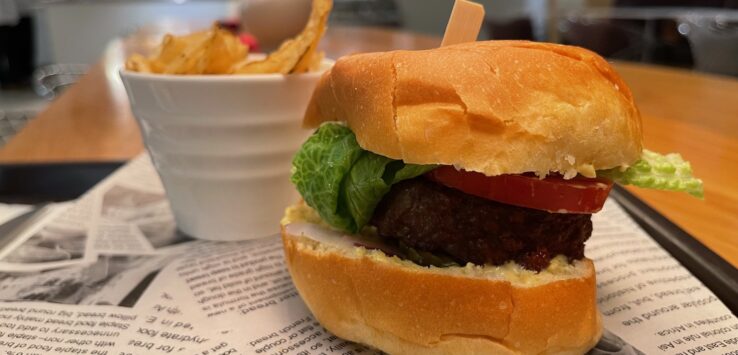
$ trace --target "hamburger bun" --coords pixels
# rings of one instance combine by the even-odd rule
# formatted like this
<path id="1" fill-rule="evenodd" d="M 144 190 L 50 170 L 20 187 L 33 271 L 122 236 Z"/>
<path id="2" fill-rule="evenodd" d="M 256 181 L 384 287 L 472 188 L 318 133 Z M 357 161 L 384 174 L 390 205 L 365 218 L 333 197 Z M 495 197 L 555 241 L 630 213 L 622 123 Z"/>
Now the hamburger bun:
<path id="1" fill-rule="evenodd" d="M 343 235 L 324 226 L 309 208 L 301 203 L 290 208 L 282 224 L 282 235 L 287 263 L 295 285 L 308 307 L 325 328 L 341 338 L 369 345 L 391 354 L 581 354 L 595 345 L 601 334 L 601 320 L 596 306 L 595 273 L 591 260 L 585 259 L 569 263 L 561 257 L 538 274 L 511 263 L 501 266 L 425 267 L 387 255 L 379 250 L 357 247 Z"/>
<path id="2" fill-rule="evenodd" d="M 305 116 L 304 125 L 312 128 L 325 121 L 345 121 L 354 132 L 362 148 L 387 157 L 415 164 L 441 164 L 483 173 L 488 176 L 534 172 L 542 176 L 556 171 L 570 178 L 577 173 L 593 178 L 595 170 L 629 166 L 639 158 L 642 150 L 641 121 L 631 93 L 623 81 L 606 61 L 595 53 L 579 47 L 521 41 L 485 41 L 467 43 L 421 51 L 400 51 L 360 54 L 340 58 L 322 77 L 314 92 Z"/>

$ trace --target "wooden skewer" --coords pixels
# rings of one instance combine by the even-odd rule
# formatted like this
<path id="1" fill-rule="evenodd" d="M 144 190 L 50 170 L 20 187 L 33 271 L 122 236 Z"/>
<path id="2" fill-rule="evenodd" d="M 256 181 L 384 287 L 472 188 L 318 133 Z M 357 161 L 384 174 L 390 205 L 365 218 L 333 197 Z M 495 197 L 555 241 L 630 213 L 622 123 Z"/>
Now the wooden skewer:
<path id="1" fill-rule="evenodd" d="M 456 0 L 449 19 L 442 42 L 441 47 L 461 43 L 476 41 L 478 35 L 484 18 L 485 12 L 483 6 L 480 4 L 465 0 Z"/>

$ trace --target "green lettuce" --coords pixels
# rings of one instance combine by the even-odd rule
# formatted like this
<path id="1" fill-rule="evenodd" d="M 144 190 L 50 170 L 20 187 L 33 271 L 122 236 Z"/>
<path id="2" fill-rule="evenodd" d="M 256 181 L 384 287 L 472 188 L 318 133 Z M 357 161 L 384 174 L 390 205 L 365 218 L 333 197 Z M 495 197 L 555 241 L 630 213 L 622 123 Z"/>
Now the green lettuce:
<path id="1" fill-rule="evenodd" d="M 395 160 L 366 151 L 359 146 L 351 129 L 339 124 L 329 123 L 321 126 L 303 145 L 294 158 L 291 179 L 307 204 L 316 210 L 324 221 L 337 229 L 352 233 L 356 233 L 368 223 L 377 205 L 394 184 L 404 180 L 413 178 L 432 170 L 436 166 L 406 164 L 399 160 Z"/>
<path id="2" fill-rule="evenodd" d="M 598 170 L 597 175 L 611 179 L 618 183 L 625 185 L 632 185 L 645 188 L 663 190 L 686 192 L 696 197 L 700 198 L 704 198 L 703 185 L 701 180 L 692 176 L 692 171 L 690 163 L 683 160 L 679 154 L 673 153 L 664 155 L 644 149 L 641 158 L 635 164 L 624 170 L 617 168 L 606 170 Z"/>
<path id="3" fill-rule="evenodd" d="M 377 205 L 396 183 L 419 176 L 435 168 L 435 165 L 420 165 L 406 164 L 400 160 L 395 160 L 363 150 L 359 145 L 353 132 L 346 126 L 334 123 L 329 123 L 321 126 L 303 145 L 294 158 L 291 179 L 307 204 L 316 210 L 324 221 L 337 229 L 356 234 L 369 222 Z M 662 155 L 644 149 L 641 159 L 625 170 L 617 168 L 597 171 L 597 175 L 611 179 L 621 184 L 646 188 L 686 192 L 703 199 L 703 188 L 702 181 L 692 176 L 691 166 L 677 154 Z M 442 264 L 435 259 L 433 264 Z"/>

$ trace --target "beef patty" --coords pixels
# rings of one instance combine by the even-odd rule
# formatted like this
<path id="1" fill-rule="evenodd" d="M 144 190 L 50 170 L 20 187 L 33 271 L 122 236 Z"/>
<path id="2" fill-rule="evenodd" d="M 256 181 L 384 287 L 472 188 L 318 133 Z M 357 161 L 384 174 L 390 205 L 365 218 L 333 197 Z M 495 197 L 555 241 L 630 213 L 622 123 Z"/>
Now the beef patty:
<path id="1" fill-rule="evenodd" d="M 571 259 L 583 259 L 584 243 L 592 233 L 591 214 L 551 213 L 544 211 L 509 205 L 476 197 L 420 177 L 396 184 L 379 204 L 370 223 L 375 226 L 382 237 L 395 238 L 415 249 L 438 253 L 445 253 L 463 264 L 467 263 L 500 265 L 512 259 L 528 269 L 538 271 L 547 267 L 552 258 L 561 253 Z"/>

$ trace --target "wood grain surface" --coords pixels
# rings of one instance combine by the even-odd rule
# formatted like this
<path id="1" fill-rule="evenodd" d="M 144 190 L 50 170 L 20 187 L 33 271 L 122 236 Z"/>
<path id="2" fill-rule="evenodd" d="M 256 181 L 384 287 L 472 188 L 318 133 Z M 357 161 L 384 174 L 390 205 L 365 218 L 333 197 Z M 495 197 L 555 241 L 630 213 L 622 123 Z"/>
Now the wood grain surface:
<path id="1" fill-rule="evenodd" d="M 692 163 L 695 173 L 704 180 L 706 199 L 701 201 L 682 194 L 629 188 L 637 195 L 738 268 L 738 80 L 675 69 L 628 63 L 615 63 L 615 67 L 632 89 L 642 115 L 646 148 L 661 152 L 679 152 Z M 142 151 L 142 142 L 116 71 L 123 58 L 137 44 L 127 40 L 110 47 L 101 61 L 75 85 L 71 87 L 0 150 L 0 163 L 34 163 L 72 161 L 108 161 L 129 159 Z M 421 49 L 437 47 L 441 39 L 386 29 L 353 27 L 335 27 L 328 30 L 321 46 L 329 57 L 336 58 L 350 53 L 399 49 Z"/>

